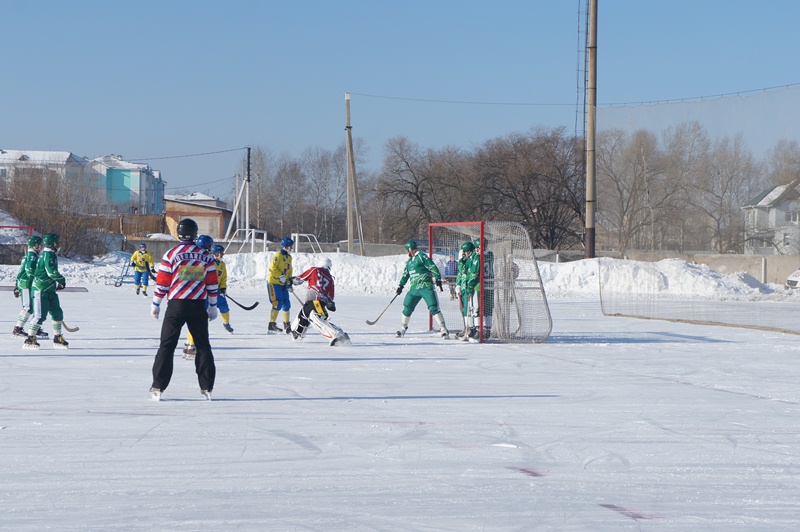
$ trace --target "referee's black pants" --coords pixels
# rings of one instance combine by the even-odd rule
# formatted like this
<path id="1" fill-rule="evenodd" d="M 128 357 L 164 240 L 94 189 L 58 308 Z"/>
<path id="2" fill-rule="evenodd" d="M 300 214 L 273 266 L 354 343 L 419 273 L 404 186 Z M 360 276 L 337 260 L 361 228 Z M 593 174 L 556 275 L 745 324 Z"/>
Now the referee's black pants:
<path id="1" fill-rule="evenodd" d="M 182 328 L 185 323 L 193 337 L 197 351 L 195 358 L 195 368 L 201 390 L 213 390 L 216 373 L 215 363 L 209 340 L 208 325 L 208 317 L 205 300 L 176 300 L 168 300 L 167 308 L 164 315 L 161 332 L 160 345 L 153 364 L 153 382 L 152 387 L 164 391 L 169 385 L 173 371 L 174 353 L 180 338 Z"/>

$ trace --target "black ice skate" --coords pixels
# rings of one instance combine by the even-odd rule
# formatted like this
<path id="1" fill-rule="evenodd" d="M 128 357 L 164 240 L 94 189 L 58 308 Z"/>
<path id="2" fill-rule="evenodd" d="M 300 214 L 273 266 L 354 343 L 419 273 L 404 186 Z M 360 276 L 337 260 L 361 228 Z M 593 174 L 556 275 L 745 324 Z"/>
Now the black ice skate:
<path id="1" fill-rule="evenodd" d="M 29 335 L 28 335 L 23 345 L 24 350 L 25 349 L 39 349 L 40 345 L 37 340 L 35 336 Z"/>
<path id="2" fill-rule="evenodd" d="M 60 335 L 55 335 L 53 339 L 54 347 L 54 348 L 61 349 L 67 349 L 69 348 L 69 344 L 66 340 L 63 335 L 59 334 Z"/>
<path id="3" fill-rule="evenodd" d="M 27 337 L 27 333 L 24 332 L 23 328 L 19 326 L 15 326 L 13 329 L 12 335 L 14 336 L 21 337 Z"/>
<path id="4" fill-rule="evenodd" d="M 230 324 L 231 323 L 223 323 L 223 326 L 227 332 L 233 334 L 234 330 Z"/>
<path id="5" fill-rule="evenodd" d="M 280 330 L 277 326 L 275 322 L 269 322 L 268 327 L 268 334 L 270 334 L 276 332 L 280 332 Z"/>
<path id="6" fill-rule="evenodd" d="M 397 331 L 396 336 L 398 338 L 403 338 L 407 330 L 407 326 L 401 326 L 401 329 Z"/>

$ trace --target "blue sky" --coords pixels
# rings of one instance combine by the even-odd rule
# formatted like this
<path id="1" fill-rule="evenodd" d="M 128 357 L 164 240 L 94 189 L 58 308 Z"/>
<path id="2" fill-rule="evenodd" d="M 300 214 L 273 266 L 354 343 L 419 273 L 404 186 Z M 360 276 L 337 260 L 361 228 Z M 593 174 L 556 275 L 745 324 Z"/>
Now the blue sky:
<path id="1" fill-rule="evenodd" d="M 170 192 L 196 190 L 225 197 L 244 151 L 225 151 L 252 145 L 298 157 L 306 147 L 333 150 L 345 141 L 345 92 L 352 92 L 351 115 L 353 132 L 369 149 L 366 169 L 379 170 L 386 141 L 401 134 L 424 147 L 458 146 L 469 150 L 492 138 L 538 126 L 582 128 L 582 119 L 577 115 L 579 65 L 578 10 L 585 3 L 577 0 L 477 1 L 254 1 L 214 2 L 198 0 L 80 1 L 0 0 L 3 24 L 0 38 L 5 74 L 0 90 L 0 148 L 71 151 L 89 157 L 118 153 L 129 160 L 144 159 L 161 171 Z M 648 1 L 599 0 L 598 105 L 612 104 L 699 97 L 800 83 L 797 67 L 799 1 L 692 0 Z M 216 155 L 166 159 L 159 158 L 221 151 Z M 798 117 L 797 106 L 779 114 Z"/>

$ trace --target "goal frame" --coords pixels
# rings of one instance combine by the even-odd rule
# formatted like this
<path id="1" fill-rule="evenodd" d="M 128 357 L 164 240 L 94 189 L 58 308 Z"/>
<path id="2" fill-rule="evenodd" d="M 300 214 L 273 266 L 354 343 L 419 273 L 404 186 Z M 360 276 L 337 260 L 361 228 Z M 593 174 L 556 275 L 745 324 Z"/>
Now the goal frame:
<path id="1" fill-rule="evenodd" d="M 483 343 L 491 339 L 484 337 L 488 316 L 493 317 L 487 322 L 492 329 L 491 340 L 514 342 L 530 342 L 539 343 L 545 341 L 552 329 L 552 322 L 540 274 L 528 232 L 521 224 L 513 222 L 471 221 L 428 223 L 428 254 L 435 263 L 439 255 L 460 255 L 460 246 L 464 241 L 477 239 L 484 244 L 480 246 L 478 288 L 475 293 L 477 300 L 474 324 L 479 332 L 478 342 Z M 448 327 L 452 327 L 452 307 L 440 304 L 442 312 L 447 315 Z M 458 242 L 445 240 L 437 241 L 437 233 L 444 229 L 446 236 L 455 235 Z M 525 279 L 519 278 L 518 257 L 526 272 Z M 492 256 L 490 263 L 491 277 L 487 278 L 486 255 Z M 458 329 L 465 328 L 461 307 L 458 303 L 460 323 Z M 429 328 L 434 329 L 433 317 L 429 315 Z M 493 243 L 502 247 L 493 251 Z M 512 330 L 512 323 L 517 327 Z"/>

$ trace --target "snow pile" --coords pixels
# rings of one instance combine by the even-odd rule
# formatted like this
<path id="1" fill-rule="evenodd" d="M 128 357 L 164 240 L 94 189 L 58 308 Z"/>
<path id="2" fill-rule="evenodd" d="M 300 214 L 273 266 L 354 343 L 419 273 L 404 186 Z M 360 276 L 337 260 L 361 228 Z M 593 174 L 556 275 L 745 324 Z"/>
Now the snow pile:
<path id="1" fill-rule="evenodd" d="M 26 243 L 30 235 L 29 230 L 13 227 L 1 227 L 4 226 L 19 226 L 23 225 L 19 221 L 9 214 L 4 211 L 0 210 L 0 244 L 17 244 Z"/>
<path id="2" fill-rule="evenodd" d="M 660 295 L 720 300 L 749 298 L 758 299 L 782 299 L 798 297 L 780 285 L 764 284 L 751 276 L 743 273 L 723 275 L 705 266 L 674 259 L 668 259 L 653 263 L 603 258 L 581 260 L 565 263 L 540 262 L 539 267 L 547 298 L 599 298 L 599 271 L 603 272 L 603 291 L 619 293 L 641 293 L 644 285 Z M 332 260 L 332 273 L 335 277 L 337 293 L 356 294 L 391 294 L 397 287 L 406 259 L 404 255 L 380 257 L 365 257 L 344 253 L 314 254 L 297 252 L 293 257 L 295 274 L 299 274 L 325 257 Z M 127 260 L 127 255 L 112 253 L 87 263 L 60 258 L 59 267 L 70 285 L 113 284 Z M 251 253 L 225 255 L 228 272 L 228 285 L 233 289 L 263 289 L 273 252 Z M 13 284 L 18 266 L 0 266 L 0 283 Z"/>

